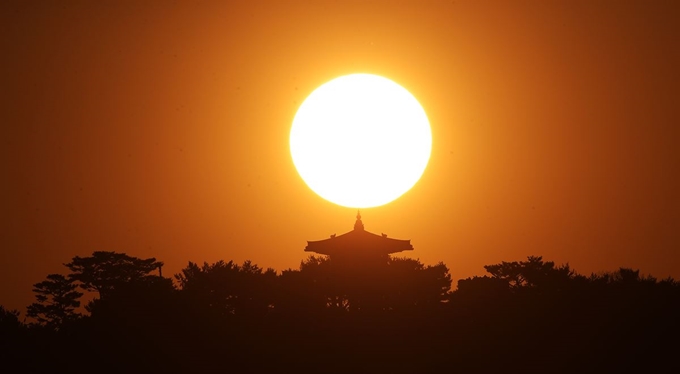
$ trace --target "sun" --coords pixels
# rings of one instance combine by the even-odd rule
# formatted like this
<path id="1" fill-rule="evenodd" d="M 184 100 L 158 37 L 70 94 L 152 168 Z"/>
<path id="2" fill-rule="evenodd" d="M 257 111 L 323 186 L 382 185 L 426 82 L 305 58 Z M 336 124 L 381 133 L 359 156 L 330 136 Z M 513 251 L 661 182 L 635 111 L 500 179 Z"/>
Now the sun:
<path id="1" fill-rule="evenodd" d="M 333 79 L 314 90 L 301 105 L 294 118 L 290 134 L 290 146 L 293 162 L 301 177 L 312 190 L 326 200 L 345 207 L 366 208 L 384 205 L 396 199 L 412 188 L 422 175 L 430 158 L 432 139 L 430 126 L 426 113 L 416 98 L 403 87 L 384 77 L 368 74 L 352 74 Z"/>

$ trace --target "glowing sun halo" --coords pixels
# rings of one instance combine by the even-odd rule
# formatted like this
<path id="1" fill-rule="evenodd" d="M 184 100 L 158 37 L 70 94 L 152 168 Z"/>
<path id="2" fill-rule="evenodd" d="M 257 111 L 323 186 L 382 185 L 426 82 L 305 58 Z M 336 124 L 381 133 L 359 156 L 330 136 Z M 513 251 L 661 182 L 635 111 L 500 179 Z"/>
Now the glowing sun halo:
<path id="1" fill-rule="evenodd" d="M 325 199 L 339 205 L 354 208 L 365 208 L 383 205 L 396 199 L 413 187 L 424 171 L 430 157 L 432 140 L 429 122 L 425 112 L 417 100 L 404 88 L 390 80 L 379 76 L 367 74 L 353 74 L 336 78 L 320 86 L 307 97 L 296 113 L 290 134 L 290 145 L 293 162 L 302 178 L 311 189 Z"/>

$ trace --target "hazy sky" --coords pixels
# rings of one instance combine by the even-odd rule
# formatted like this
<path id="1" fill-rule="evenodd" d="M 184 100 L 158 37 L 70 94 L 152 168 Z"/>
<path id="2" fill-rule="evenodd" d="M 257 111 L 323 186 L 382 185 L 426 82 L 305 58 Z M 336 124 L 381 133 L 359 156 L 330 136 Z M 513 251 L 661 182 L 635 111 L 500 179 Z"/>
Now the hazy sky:
<path id="1" fill-rule="evenodd" d="M 31 286 L 51 272 L 66 272 L 61 264 L 100 249 L 165 261 L 164 275 L 175 274 L 190 261 L 247 260 L 279 270 L 299 266 L 306 242 L 352 230 L 356 211 L 329 203 L 314 194 L 299 177 L 290 158 L 288 139 L 292 118 L 304 98 L 322 83 L 341 75 L 358 72 L 380 74 L 402 85 L 419 99 L 432 123 L 433 153 L 422 179 L 411 191 L 386 206 L 361 211 L 366 230 L 412 241 L 415 250 L 407 254 L 429 264 L 445 261 L 455 280 L 483 273 L 485 264 L 524 259 L 528 254 L 570 265 L 583 274 L 632 266 L 657 277 L 680 276 L 680 22 L 679 1 L 383 1 L 242 1 L 187 2 L 119 1 L 4 1 L 0 6 L 1 79 L 0 84 L 0 187 L 2 224 L 0 230 L 0 304 L 21 309 L 32 301 Z"/>

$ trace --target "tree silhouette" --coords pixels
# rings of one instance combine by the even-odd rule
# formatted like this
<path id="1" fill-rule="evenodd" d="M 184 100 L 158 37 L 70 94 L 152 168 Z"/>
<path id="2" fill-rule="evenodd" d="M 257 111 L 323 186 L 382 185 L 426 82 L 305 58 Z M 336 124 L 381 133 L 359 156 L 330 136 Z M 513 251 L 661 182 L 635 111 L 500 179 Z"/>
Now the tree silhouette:
<path id="1" fill-rule="evenodd" d="M 74 256 L 71 262 L 64 264 L 71 272 L 69 279 L 79 282 L 81 288 L 86 291 L 97 292 L 101 298 L 106 298 L 116 287 L 128 282 L 143 280 L 146 278 L 151 277 L 150 273 L 156 270 L 164 264 L 158 261 L 154 258 L 142 259 L 122 253 L 99 251 L 94 251 L 92 256 L 86 257 Z"/>
<path id="2" fill-rule="evenodd" d="M 301 292 L 310 293 L 320 304 L 318 305 L 332 312 L 345 312 L 350 310 L 351 304 L 349 298 L 355 283 L 357 280 L 352 278 L 356 274 L 351 274 L 344 263 L 333 262 L 330 258 L 312 255 L 305 260 L 301 262 L 299 269 L 300 278 L 304 282 L 298 285 L 303 287 Z"/>
<path id="3" fill-rule="evenodd" d="M 0 336 L 9 336 L 15 333 L 22 328 L 22 324 L 19 320 L 20 313 L 16 309 L 12 310 L 6 309 L 4 306 L 0 305 Z"/>
<path id="4" fill-rule="evenodd" d="M 175 278 L 178 282 L 183 295 L 193 307 L 202 309 L 213 316 L 242 315 L 260 315 L 268 313 L 273 306 L 273 293 L 277 276 L 275 270 L 270 268 L 265 270 L 250 261 L 246 261 L 240 266 L 232 261 L 227 262 L 219 261 L 212 264 L 205 263 L 199 267 L 196 263 L 190 262 Z"/>
<path id="5" fill-rule="evenodd" d="M 4 367 L 17 367 L 28 359 L 30 359 L 31 352 L 29 350 L 31 346 L 27 344 L 27 326 L 19 320 L 20 313 L 16 310 L 9 310 L 0 304 L 0 361 Z"/>
<path id="6" fill-rule="evenodd" d="M 510 293 L 510 289 L 507 280 L 495 277 L 485 276 L 461 279 L 457 282 L 457 289 L 452 295 L 452 300 L 457 303 L 471 305 L 479 303 L 486 303 L 485 307 L 491 307 L 490 303 L 496 303 L 509 297 Z"/>
<path id="7" fill-rule="evenodd" d="M 485 270 L 492 275 L 491 277 L 505 281 L 511 289 L 530 288 L 539 288 L 543 290 L 547 288 L 558 289 L 567 285 L 570 281 L 576 277 L 575 272 L 570 268 L 568 264 L 557 266 L 552 261 L 544 262 L 541 256 L 529 256 L 526 261 L 502 262 L 498 264 L 484 266 Z"/>
<path id="8" fill-rule="evenodd" d="M 389 276 L 386 280 L 388 289 L 388 309 L 408 309 L 430 307 L 437 307 L 448 300 L 448 293 L 451 287 L 451 278 L 448 267 L 442 262 L 435 265 L 424 265 L 418 260 L 407 258 L 390 258 L 388 265 Z"/>
<path id="9" fill-rule="evenodd" d="M 106 298 L 92 300 L 88 305 L 88 310 L 95 319 L 109 319 L 134 318 L 143 324 L 147 320 L 172 312 L 168 309 L 173 303 L 173 298 L 176 291 L 171 279 L 158 276 L 148 276 L 118 284 L 115 288 L 108 292 Z"/>
<path id="10" fill-rule="evenodd" d="M 328 270 L 330 263 L 327 257 L 316 256 L 312 255 L 301 262 L 298 269 L 288 269 L 283 271 L 277 280 L 274 312 L 290 316 L 300 316 L 323 315 L 330 307 L 336 311 L 346 311 L 345 306 L 341 297 L 334 298 L 328 295 L 334 295 L 338 294 L 331 289 Z"/>
<path id="11" fill-rule="evenodd" d="M 28 306 L 27 311 L 27 316 L 36 319 L 38 324 L 54 329 L 57 329 L 65 323 L 75 319 L 80 315 L 74 311 L 81 305 L 78 299 L 82 296 L 81 292 L 76 291 L 77 285 L 70 279 L 60 274 L 50 274 L 45 281 L 34 284 L 33 289 L 37 301 Z"/>
<path id="12" fill-rule="evenodd" d="M 299 310 L 305 308 L 318 311 L 325 308 L 329 312 L 374 312 L 399 310 L 403 311 L 415 308 L 437 307 L 447 300 L 451 284 L 451 279 L 446 266 L 442 263 L 432 266 L 426 266 L 416 259 L 386 257 L 384 262 L 353 263 L 346 261 L 339 262 L 325 257 L 312 256 L 301 262 L 299 270 L 287 270 L 282 273 L 280 279 L 281 294 L 287 296 L 279 299 L 277 305 L 282 311 Z"/>
<path id="13" fill-rule="evenodd" d="M 533 367 L 554 373 L 570 372 L 579 367 L 601 368 L 600 372 L 621 371 L 641 362 L 652 371 L 662 371 L 676 356 L 678 344 L 670 343 L 680 334 L 676 318 L 680 312 L 680 284 L 670 277 L 660 281 L 629 267 L 586 277 L 569 268 L 533 255 L 521 261 L 502 262 L 485 266 L 488 275 L 459 280 L 456 291 L 450 291 L 451 279 L 446 264 L 426 265 L 415 259 L 389 257 L 380 262 L 340 261 L 312 256 L 302 261 L 298 270 L 285 270 L 280 274 L 247 261 L 241 264 L 222 261 L 200 265 L 191 262 L 175 276 L 176 288 L 171 279 L 151 274 L 160 263 L 154 259 L 142 260 L 115 252 L 96 252 L 92 257 L 78 258 L 66 265 L 75 272 L 67 276 L 50 274 L 45 281 L 35 285 L 37 301 L 28 309 L 44 328 L 29 328 L 18 320 L 19 313 L 0 308 L 0 361 L 21 364 L 26 372 L 89 372 L 93 366 L 111 372 L 217 372 L 227 366 L 237 372 L 267 372 L 285 367 L 298 372 L 323 372 L 345 373 L 359 366 L 371 371 L 401 373 L 442 371 L 455 367 L 463 371 L 525 370 Z M 102 293 L 88 305 L 89 315 L 82 316 L 72 323 L 80 294 L 75 287 Z M 526 360 L 517 358 L 532 352 Z M 265 358 L 254 363 L 251 357 Z"/>

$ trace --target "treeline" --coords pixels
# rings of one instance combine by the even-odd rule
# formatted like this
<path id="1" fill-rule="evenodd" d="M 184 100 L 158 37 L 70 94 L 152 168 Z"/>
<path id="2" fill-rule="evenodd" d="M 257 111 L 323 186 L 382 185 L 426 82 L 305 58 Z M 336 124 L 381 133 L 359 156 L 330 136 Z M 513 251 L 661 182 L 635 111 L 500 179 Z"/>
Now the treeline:
<path id="1" fill-rule="evenodd" d="M 118 372 L 220 372 L 259 373 L 276 371 L 306 373 L 498 372 L 628 372 L 633 368 L 648 371 L 678 368 L 680 283 L 672 279 L 657 279 L 626 267 L 610 273 L 581 275 L 569 267 L 535 257 L 485 266 L 488 275 L 459 280 L 455 291 L 445 263 L 428 266 L 415 259 L 386 257 L 373 262 L 339 262 L 313 256 L 302 262 L 299 269 L 279 272 L 247 262 L 190 263 L 172 278 L 159 276 L 163 264 L 154 258 L 142 259 L 116 252 L 94 252 L 90 257 L 73 257 L 64 274 L 51 274 L 33 287 L 36 301 L 27 307 L 26 319 L 16 311 L 0 308 L 0 365 L 19 368 L 14 372 Z"/>

